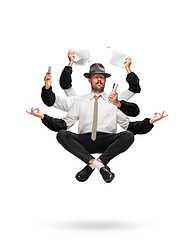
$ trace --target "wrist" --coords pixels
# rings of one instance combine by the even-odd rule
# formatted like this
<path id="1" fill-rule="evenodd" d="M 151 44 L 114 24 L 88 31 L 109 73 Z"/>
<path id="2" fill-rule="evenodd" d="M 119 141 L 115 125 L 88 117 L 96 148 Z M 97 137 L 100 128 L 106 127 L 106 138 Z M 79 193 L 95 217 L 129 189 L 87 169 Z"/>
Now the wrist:
<path id="1" fill-rule="evenodd" d="M 130 67 L 128 65 L 126 68 L 128 74 L 131 73 Z"/>
<path id="2" fill-rule="evenodd" d="M 44 117 L 43 113 L 40 117 L 42 120 Z"/>
<path id="3" fill-rule="evenodd" d="M 150 124 L 153 124 L 154 122 L 151 118 L 149 121 Z"/>
<path id="4" fill-rule="evenodd" d="M 50 85 L 45 84 L 45 88 L 47 91 L 50 87 Z"/>
<path id="5" fill-rule="evenodd" d="M 68 66 L 72 67 L 74 61 L 70 61 L 68 65 Z"/>
<path id="6" fill-rule="evenodd" d="M 119 100 L 116 105 L 115 103 L 115 105 L 119 108 L 121 107 L 121 102 Z"/>

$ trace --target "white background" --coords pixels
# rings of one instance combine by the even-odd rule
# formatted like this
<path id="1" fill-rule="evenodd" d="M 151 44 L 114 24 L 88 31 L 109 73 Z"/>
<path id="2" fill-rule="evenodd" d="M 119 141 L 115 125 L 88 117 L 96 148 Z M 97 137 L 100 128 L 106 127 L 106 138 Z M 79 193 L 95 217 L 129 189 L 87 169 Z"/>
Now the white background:
<path id="1" fill-rule="evenodd" d="M 4 240 L 17 238 L 21 240 L 26 239 L 89 239 L 93 237 L 102 239 L 106 237 L 113 239 L 192 239 L 191 226 L 192 222 L 191 189 L 192 178 L 191 147 L 191 60 L 192 47 L 191 22 L 191 2 L 186 0 L 180 1 L 165 0 L 159 1 L 104 1 L 76 1 L 40 1 L 19 1 L 4 1 L 0 4 L 1 40 L 0 58 L 1 62 L 1 149 L 0 172 L 0 238 Z M 116 176 L 112 183 L 106 184 L 96 170 L 87 182 L 79 183 L 75 178 L 75 174 L 84 167 L 84 163 L 63 149 L 56 141 L 56 133 L 48 130 L 38 118 L 29 115 L 24 111 L 38 106 L 43 112 L 55 117 L 63 117 L 66 113 L 46 106 L 42 103 L 40 95 L 48 65 L 52 65 L 53 87 L 56 94 L 65 95 L 59 86 L 59 76 L 64 66 L 68 64 L 67 51 L 72 48 L 77 49 L 89 48 L 93 62 L 101 62 L 112 76 L 106 83 L 106 92 L 110 92 L 113 82 L 120 83 L 119 92 L 123 91 L 128 87 L 125 81 L 126 71 L 109 64 L 110 51 L 105 49 L 106 44 L 132 57 L 131 69 L 139 76 L 142 92 L 134 96 L 131 100 L 139 105 L 141 112 L 139 116 L 130 120 L 142 120 L 146 117 L 151 117 L 153 113 L 165 111 L 169 116 L 156 124 L 153 130 L 147 135 L 136 135 L 134 143 L 129 150 L 112 160 L 109 165 Z M 73 66 L 73 85 L 78 94 L 86 94 L 91 89 L 83 74 L 89 70 L 90 63 L 83 67 Z M 77 123 L 72 130 L 77 131 Z"/>

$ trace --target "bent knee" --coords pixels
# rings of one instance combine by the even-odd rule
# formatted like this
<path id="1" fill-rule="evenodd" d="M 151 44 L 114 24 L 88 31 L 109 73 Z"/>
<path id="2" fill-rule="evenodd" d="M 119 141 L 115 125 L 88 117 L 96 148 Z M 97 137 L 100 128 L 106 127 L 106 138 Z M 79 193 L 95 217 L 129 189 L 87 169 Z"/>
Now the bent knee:
<path id="1" fill-rule="evenodd" d="M 60 130 L 57 134 L 56 139 L 57 137 L 57 140 L 59 143 L 67 137 L 68 133 L 68 131 L 66 130 Z"/>
<path id="2" fill-rule="evenodd" d="M 134 134 L 130 131 L 125 131 L 124 134 L 126 138 L 126 141 L 127 139 L 130 143 L 131 145 L 134 141 Z"/>

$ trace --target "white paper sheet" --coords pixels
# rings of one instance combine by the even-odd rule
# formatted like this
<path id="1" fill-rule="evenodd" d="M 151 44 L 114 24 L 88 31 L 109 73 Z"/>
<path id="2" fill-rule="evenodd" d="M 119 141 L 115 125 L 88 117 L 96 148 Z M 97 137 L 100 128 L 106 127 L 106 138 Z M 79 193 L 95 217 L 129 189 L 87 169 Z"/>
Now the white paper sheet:
<path id="1" fill-rule="evenodd" d="M 74 63 L 78 65 L 82 65 L 82 66 L 86 64 L 86 63 L 91 61 L 89 50 L 90 49 L 85 49 L 83 50 L 73 50 L 75 55 L 75 58 Z"/>
<path id="2" fill-rule="evenodd" d="M 111 49 L 112 51 L 112 56 L 110 60 L 110 63 L 118 67 L 123 68 L 124 66 L 125 59 L 127 58 L 127 54 L 119 52 L 115 50 L 108 46 L 106 46 L 106 47 Z"/>

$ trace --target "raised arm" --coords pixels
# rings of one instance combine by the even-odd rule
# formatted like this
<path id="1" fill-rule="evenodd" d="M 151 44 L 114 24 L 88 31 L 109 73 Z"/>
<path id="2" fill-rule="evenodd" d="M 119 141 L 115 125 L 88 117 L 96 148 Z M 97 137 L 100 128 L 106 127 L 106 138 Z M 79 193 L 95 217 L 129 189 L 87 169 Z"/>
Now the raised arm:
<path id="1" fill-rule="evenodd" d="M 50 72 L 47 72 L 45 78 L 44 77 L 45 85 L 42 89 L 41 96 L 42 100 L 44 103 L 46 105 L 50 107 L 50 106 L 54 106 L 54 107 L 63 111 L 64 111 L 68 112 L 70 109 L 76 97 L 69 97 L 65 98 L 58 96 L 56 96 L 52 89 L 52 85 L 51 87 L 52 81 L 52 75 L 50 75 Z"/>
<path id="2" fill-rule="evenodd" d="M 52 85 L 52 74 L 51 76 L 50 71 L 48 71 L 45 76 L 44 79 L 45 85 L 42 89 L 41 94 L 42 101 L 43 101 L 45 105 L 49 106 L 53 106 L 55 102 L 55 98 L 56 99 L 54 92 L 53 94 L 51 83 Z"/>
<path id="3" fill-rule="evenodd" d="M 75 91 L 72 87 L 72 76 L 71 78 L 72 71 L 72 67 L 75 57 L 75 55 L 73 51 L 71 50 L 68 51 L 68 56 L 69 62 L 68 66 L 65 67 L 62 72 L 60 78 L 60 80 L 59 80 L 61 88 L 64 90 L 67 96 L 77 96 L 76 92 Z"/>
<path id="4" fill-rule="evenodd" d="M 132 63 L 132 61 L 130 57 L 129 57 L 125 59 L 125 68 L 128 74 L 126 80 L 128 82 L 129 86 L 129 91 L 131 91 L 135 93 L 140 93 L 141 89 L 139 83 L 139 79 L 135 73 L 131 71 L 130 67 Z"/>
<path id="5" fill-rule="evenodd" d="M 127 81 L 129 85 L 129 86 L 128 90 L 125 91 L 119 95 L 119 99 L 127 101 L 128 100 L 132 97 L 133 97 L 135 93 L 140 93 L 141 89 L 139 82 L 140 82 L 139 78 L 138 77 L 135 73 L 131 71 L 130 67 L 132 63 L 132 61 L 130 57 L 128 57 L 127 59 L 126 57 L 124 64 L 125 64 L 125 68 L 127 72 L 126 82 Z"/>

